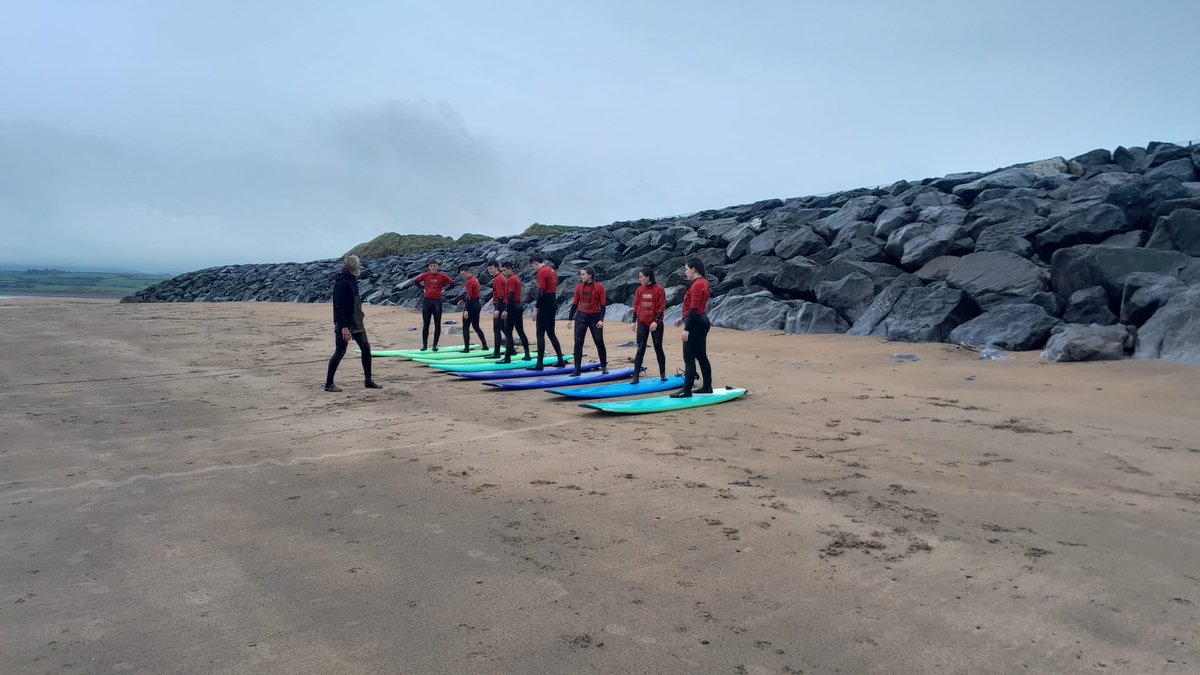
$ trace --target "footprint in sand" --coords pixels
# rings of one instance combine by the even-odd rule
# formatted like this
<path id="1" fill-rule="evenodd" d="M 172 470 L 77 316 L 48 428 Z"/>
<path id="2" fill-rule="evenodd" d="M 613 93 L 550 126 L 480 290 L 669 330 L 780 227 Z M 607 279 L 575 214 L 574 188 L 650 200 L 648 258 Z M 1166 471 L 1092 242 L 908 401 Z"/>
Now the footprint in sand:
<path id="1" fill-rule="evenodd" d="M 475 550 L 470 550 L 466 552 L 469 557 L 474 558 L 481 559 L 488 562 L 498 562 L 500 559 L 494 556 L 486 555 L 483 551 Z"/>

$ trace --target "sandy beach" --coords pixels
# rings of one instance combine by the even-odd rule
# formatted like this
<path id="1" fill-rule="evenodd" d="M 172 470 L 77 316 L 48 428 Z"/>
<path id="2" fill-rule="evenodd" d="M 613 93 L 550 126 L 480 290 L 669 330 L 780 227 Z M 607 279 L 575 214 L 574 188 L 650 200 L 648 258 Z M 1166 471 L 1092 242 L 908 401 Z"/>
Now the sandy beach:
<path id="1" fill-rule="evenodd" d="M 404 361 L 375 359 L 379 391 L 362 390 L 360 365 L 351 351 L 339 370 L 340 395 L 320 390 L 332 343 L 329 305 L 259 304 L 123 305 L 108 301 L 13 297 L 0 302 L 0 523 L 0 670 L 6 673 L 1163 673 L 1200 673 L 1200 368 L 1156 361 L 1046 364 L 1027 352 L 1010 361 L 980 361 L 974 352 L 942 344 L 895 344 L 873 338 L 756 334 L 714 329 L 710 339 L 717 384 L 749 387 L 745 399 L 710 408 L 633 418 L 603 416 L 540 391 L 499 392 Z M 367 328 L 375 349 L 417 346 L 419 315 L 411 310 L 367 306 Z M 611 363 L 623 366 L 633 358 L 629 325 L 607 324 Z M 682 367 L 677 328 L 667 331 L 669 371 Z"/>

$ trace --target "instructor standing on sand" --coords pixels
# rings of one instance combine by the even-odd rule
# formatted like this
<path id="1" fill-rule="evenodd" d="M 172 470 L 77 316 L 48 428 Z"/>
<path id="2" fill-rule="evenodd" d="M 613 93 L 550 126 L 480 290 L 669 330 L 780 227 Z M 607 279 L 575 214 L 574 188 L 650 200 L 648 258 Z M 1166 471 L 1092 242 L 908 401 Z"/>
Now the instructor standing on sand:
<path id="1" fill-rule="evenodd" d="M 453 278 L 439 271 L 440 262 L 436 259 L 430 259 L 428 263 L 428 271 L 421 274 L 414 278 L 413 282 L 423 289 L 424 297 L 422 308 L 422 318 L 423 322 L 421 351 L 425 351 L 428 347 L 428 339 L 431 320 L 434 321 L 434 328 L 433 351 L 438 351 L 438 344 L 441 333 L 442 306 L 445 289 L 455 285 Z"/>
<path id="2" fill-rule="evenodd" d="M 685 294 L 683 305 L 683 317 L 681 321 L 684 329 L 681 334 L 685 364 L 685 384 L 682 390 L 671 395 L 672 398 L 686 398 L 692 396 L 697 373 L 696 368 L 698 361 L 704 384 L 694 392 L 700 394 L 713 393 L 711 365 L 707 353 L 707 337 L 710 327 L 706 312 L 711 293 L 708 282 L 704 275 L 704 262 L 697 258 L 690 258 L 685 265 L 685 275 L 692 282 Z"/>
<path id="3" fill-rule="evenodd" d="M 335 352 L 328 364 L 324 392 L 338 392 L 343 391 L 334 384 L 334 376 L 352 338 L 360 348 L 365 387 L 371 389 L 383 388 L 373 381 L 371 375 L 371 350 L 364 325 L 364 317 L 357 279 L 362 270 L 358 256 L 350 255 L 343 260 L 343 269 L 335 276 L 332 297 L 335 340 Z"/>
<path id="4" fill-rule="evenodd" d="M 565 367 L 565 362 L 560 343 L 555 332 L 555 324 L 557 308 L 557 292 L 558 278 L 556 273 L 545 261 L 542 255 L 534 255 L 529 258 L 535 272 L 538 294 L 533 316 L 536 328 L 537 364 L 530 370 L 544 370 L 545 343 L 547 336 L 557 355 L 557 367 Z"/>

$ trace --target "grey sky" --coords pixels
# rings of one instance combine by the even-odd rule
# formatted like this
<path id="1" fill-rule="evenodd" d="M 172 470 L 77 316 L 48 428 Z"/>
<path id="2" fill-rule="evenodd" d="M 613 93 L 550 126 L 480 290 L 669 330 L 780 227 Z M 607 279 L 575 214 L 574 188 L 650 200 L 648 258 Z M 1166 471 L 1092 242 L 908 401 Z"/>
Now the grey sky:
<path id="1" fill-rule="evenodd" d="M 0 264 L 102 265 L 177 272 L 215 264 L 324 259 L 383 232 L 513 234 L 535 221 L 593 225 L 997 166 L 1100 147 L 1200 138 L 1200 89 L 1193 83 L 1200 1 L 1109 0 L 714 2 L 209 2 L 0 0 Z"/>

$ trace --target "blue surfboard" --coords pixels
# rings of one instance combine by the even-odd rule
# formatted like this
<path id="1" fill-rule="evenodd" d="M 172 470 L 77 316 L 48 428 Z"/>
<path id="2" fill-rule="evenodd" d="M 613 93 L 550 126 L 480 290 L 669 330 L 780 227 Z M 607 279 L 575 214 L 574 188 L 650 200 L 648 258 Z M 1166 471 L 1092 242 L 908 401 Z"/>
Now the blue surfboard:
<path id="1" fill-rule="evenodd" d="M 541 371 L 535 371 L 527 368 L 507 370 L 496 370 L 473 372 L 448 371 L 448 374 L 471 380 L 493 380 L 523 378 L 544 378 L 549 376 L 569 374 L 575 370 L 572 365 L 561 367 L 547 367 Z M 587 363 L 582 366 L 581 371 L 599 370 L 600 363 Z"/>
<path id="2" fill-rule="evenodd" d="M 684 376 L 677 375 L 668 378 L 665 382 L 656 377 L 643 379 L 637 384 L 625 382 L 594 387 L 582 387 L 570 389 L 549 389 L 549 393 L 580 399 L 609 398 L 632 396 L 683 388 L 684 382 Z"/>
<path id="3" fill-rule="evenodd" d="M 607 374 L 595 371 L 575 377 L 564 375 L 549 377 L 489 382 L 483 382 L 484 385 L 510 390 L 539 389 L 572 384 L 589 384 L 612 381 L 631 377 L 635 371 L 632 367 L 610 370 Z"/>

